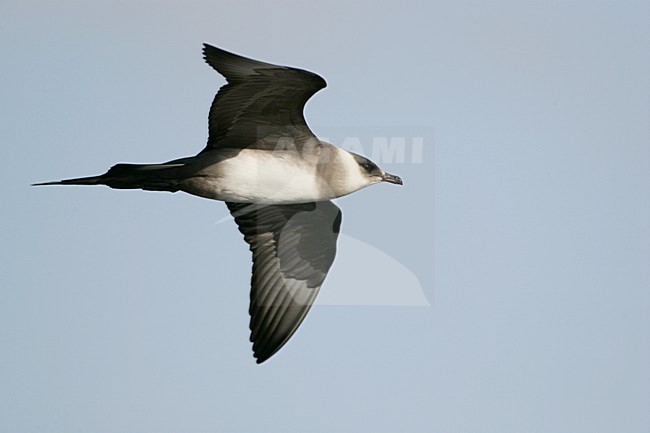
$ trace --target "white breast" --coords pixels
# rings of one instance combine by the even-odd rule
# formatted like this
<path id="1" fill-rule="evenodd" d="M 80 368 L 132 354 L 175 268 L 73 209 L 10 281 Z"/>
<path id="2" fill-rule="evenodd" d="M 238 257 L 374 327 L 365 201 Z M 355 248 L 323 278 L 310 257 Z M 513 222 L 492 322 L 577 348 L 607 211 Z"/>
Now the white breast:
<path id="1" fill-rule="evenodd" d="M 215 198 L 220 200 L 238 202 L 252 202 L 272 204 L 282 204 L 306 202 L 334 198 L 331 194 L 327 193 L 328 188 L 319 180 L 314 166 L 308 163 L 292 153 L 263 151 L 252 149 L 243 149 L 235 157 L 219 162 L 215 170 L 218 174 L 218 178 L 214 180 Z"/>

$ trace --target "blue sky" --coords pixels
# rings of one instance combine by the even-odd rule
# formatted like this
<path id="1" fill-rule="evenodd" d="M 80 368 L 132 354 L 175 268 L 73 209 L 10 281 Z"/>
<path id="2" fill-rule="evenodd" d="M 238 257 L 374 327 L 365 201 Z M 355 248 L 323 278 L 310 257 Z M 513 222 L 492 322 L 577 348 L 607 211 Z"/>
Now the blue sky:
<path id="1" fill-rule="evenodd" d="M 294 2 L 135 2 L 5 2 L 0 8 L 3 78 L 0 83 L 2 210 L 0 337 L 0 430 L 10 432 L 380 432 L 501 433 L 650 432 L 650 84 L 650 5 L 645 1 Z M 404 178 L 405 186 L 377 185 L 337 201 L 344 214 L 339 253 L 316 306 L 288 345 L 265 365 L 255 365 L 248 341 L 249 252 L 231 220 L 218 223 L 228 212 L 223 204 L 185 195 L 90 188 L 30 188 L 32 182 L 98 174 L 117 162 L 159 162 L 196 153 L 206 144 L 208 106 L 223 80 L 200 58 L 203 41 L 268 62 L 301 67 L 321 74 L 329 84 L 307 104 L 306 117 L 314 132 L 340 145 L 358 140 L 371 157 L 373 138 L 403 137 L 406 157 L 403 162 L 386 157 L 379 164 Z M 412 158 L 418 136 L 422 143 L 421 160 Z"/>

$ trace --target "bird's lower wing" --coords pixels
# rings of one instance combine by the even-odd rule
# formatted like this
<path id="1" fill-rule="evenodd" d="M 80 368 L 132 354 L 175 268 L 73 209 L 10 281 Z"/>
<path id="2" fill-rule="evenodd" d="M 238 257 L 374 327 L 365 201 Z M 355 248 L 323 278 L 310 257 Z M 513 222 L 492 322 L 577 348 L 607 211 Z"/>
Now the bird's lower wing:
<path id="1" fill-rule="evenodd" d="M 253 273 L 251 281 L 250 308 L 250 325 L 254 356 L 260 364 L 278 351 L 289 339 L 300 325 L 313 303 L 335 257 L 337 239 L 341 222 L 341 210 L 330 201 L 299 204 L 261 206 L 254 204 L 226 203 L 253 254 Z"/>

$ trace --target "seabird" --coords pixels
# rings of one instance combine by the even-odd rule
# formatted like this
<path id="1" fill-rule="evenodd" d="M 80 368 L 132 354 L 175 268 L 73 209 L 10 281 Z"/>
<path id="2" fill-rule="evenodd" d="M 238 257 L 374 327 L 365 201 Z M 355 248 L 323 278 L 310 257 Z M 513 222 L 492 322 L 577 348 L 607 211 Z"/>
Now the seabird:
<path id="1" fill-rule="evenodd" d="M 310 97 L 326 86 L 325 80 L 316 74 L 296 68 L 275 65 L 251 59 L 205 44 L 203 51 L 205 61 L 226 79 L 227 83 L 220 88 L 211 105 L 208 119 L 209 135 L 206 147 L 196 155 L 158 164 L 116 164 L 103 175 L 35 184 L 40 185 L 104 185 L 117 189 L 141 189 L 151 191 L 183 192 L 210 199 L 224 201 L 250 248 L 253 260 L 250 299 L 250 338 L 256 363 L 262 363 L 276 353 L 289 339 L 300 325 L 311 306 L 334 260 L 342 213 L 332 200 L 379 182 L 403 185 L 399 177 L 385 172 L 369 159 L 319 140 L 308 127 L 303 114 L 304 106 Z"/>

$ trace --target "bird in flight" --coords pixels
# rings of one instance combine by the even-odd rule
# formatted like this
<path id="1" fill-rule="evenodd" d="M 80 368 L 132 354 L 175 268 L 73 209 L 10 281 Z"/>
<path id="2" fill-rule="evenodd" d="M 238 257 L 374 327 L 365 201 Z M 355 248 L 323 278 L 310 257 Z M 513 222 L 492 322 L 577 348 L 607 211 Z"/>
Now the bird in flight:
<path id="1" fill-rule="evenodd" d="M 141 189 L 151 191 L 183 192 L 210 199 L 224 201 L 250 248 L 253 261 L 250 298 L 250 338 L 256 363 L 262 363 L 276 353 L 292 336 L 309 310 L 334 260 L 342 213 L 332 200 L 379 182 L 403 185 L 398 176 L 387 173 L 367 158 L 334 146 L 317 138 L 307 125 L 303 114 L 304 106 L 310 97 L 327 85 L 324 79 L 313 73 L 295 68 L 275 65 L 251 59 L 205 44 L 203 52 L 206 62 L 226 79 L 227 83 L 220 88 L 211 105 L 208 118 L 209 133 L 206 147 L 198 155 L 156 164 L 117 164 L 102 175 L 35 184 L 40 185 L 104 185 L 117 189 Z"/>

